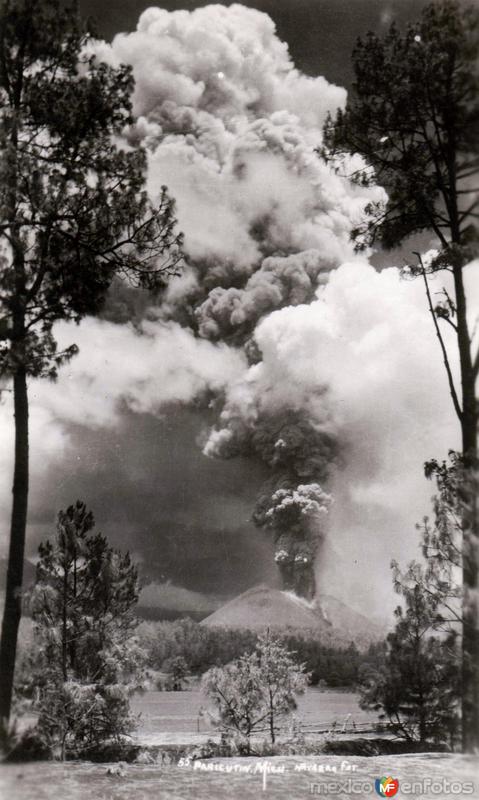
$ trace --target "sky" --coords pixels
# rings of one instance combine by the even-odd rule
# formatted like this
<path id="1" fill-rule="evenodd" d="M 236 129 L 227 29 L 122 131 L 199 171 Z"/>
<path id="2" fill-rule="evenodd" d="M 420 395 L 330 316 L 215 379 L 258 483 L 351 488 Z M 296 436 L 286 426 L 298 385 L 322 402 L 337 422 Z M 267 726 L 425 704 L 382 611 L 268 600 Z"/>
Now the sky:
<path id="1" fill-rule="evenodd" d="M 438 349 L 420 285 L 400 279 L 405 253 L 355 255 L 348 235 L 368 201 L 383 197 L 382 190 L 359 189 L 340 179 L 314 155 L 326 114 L 344 103 L 351 83 L 350 52 L 356 37 L 370 29 L 383 32 L 395 18 L 400 24 L 420 13 L 422 0 L 269 0 L 204 8 L 207 3 L 167 2 L 139 17 L 151 4 L 134 1 L 97 4 L 81 1 L 82 13 L 97 15 L 97 54 L 111 63 L 132 63 L 136 81 L 134 108 L 139 120 L 131 136 L 149 151 L 147 186 L 153 201 L 164 182 L 177 201 L 178 222 L 186 237 L 186 268 L 158 303 L 116 285 L 101 319 L 86 319 L 78 328 L 62 324 L 55 330 L 60 345 L 77 342 L 81 354 L 62 370 L 57 385 L 36 381 L 31 384 L 32 471 L 27 556 L 34 558 L 39 541 L 53 533 L 56 511 L 81 497 L 94 512 L 98 526 L 116 546 L 132 551 L 151 598 L 173 609 L 210 608 L 260 582 L 278 585 L 272 535 L 251 521 L 258 498 L 271 509 L 285 473 L 296 487 L 319 485 L 332 497 L 327 523 L 321 523 L 316 568 L 319 592 L 331 594 L 376 617 L 393 608 L 389 562 L 418 556 L 417 523 L 428 511 L 433 487 L 422 478 L 422 463 L 458 445 L 458 428 L 452 412 Z M 3 446 L 0 457 L 3 545 L 8 527 L 12 443 L 11 409 L 8 394 L 0 407 Z"/>
<path id="2" fill-rule="evenodd" d="M 402 25 L 417 16 L 427 0 L 250 0 L 241 4 L 265 12 L 274 20 L 280 39 L 287 42 L 294 62 L 298 68 L 309 75 L 323 75 L 329 81 L 349 88 L 352 80 L 352 70 L 349 55 L 358 36 L 372 29 L 379 33 L 387 29 L 393 20 Z M 153 4 L 145 0 L 134 0 L 110 1 L 99 4 L 94 0 L 80 0 L 80 7 L 85 15 L 94 18 L 99 34 L 110 40 L 117 32 L 134 29 L 140 13 Z M 166 0 L 158 5 L 169 11 L 180 9 L 192 10 L 210 3 L 194 0 Z M 231 6 L 233 2 L 224 2 L 224 6 Z"/>

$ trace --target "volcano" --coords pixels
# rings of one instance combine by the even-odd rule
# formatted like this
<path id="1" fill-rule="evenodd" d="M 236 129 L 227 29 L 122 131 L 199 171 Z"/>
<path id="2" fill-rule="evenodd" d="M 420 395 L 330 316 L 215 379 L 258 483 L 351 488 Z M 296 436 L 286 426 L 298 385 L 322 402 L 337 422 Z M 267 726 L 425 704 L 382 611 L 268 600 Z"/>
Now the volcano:
<path id="1" fill-rule="evenodd" d="M 326 646 L 347 646 L 353 641 L 361 650 L 381 638 L 383 633 L 378 626 L 371 622 L 364 616 L 330 595 L 319 595 L 314 602 L 309 602 L 291 593 L 261 585 L 252 588 L 230 601 L 202 620 L 200 624 L 210 627 L 215 627 L 257 630 L 273 629 L 293 633 L 311 634 L 314 638 L 320 638 Z"/>

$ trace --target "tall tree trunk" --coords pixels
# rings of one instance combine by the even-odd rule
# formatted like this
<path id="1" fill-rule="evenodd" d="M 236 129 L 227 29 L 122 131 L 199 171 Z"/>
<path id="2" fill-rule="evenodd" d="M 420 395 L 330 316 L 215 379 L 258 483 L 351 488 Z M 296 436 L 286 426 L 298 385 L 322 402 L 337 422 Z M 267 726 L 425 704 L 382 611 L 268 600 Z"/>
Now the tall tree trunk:
<path id="1" fill-rule="evenodd" d="M 463 494 L 463 552 L 462 663 L 462 750 L 471 753 L 479 750 L 479 620 L 478 597 L 479 523 L 477 512 L 478 495 L 478 482 L 477 477 L 478 461 L 477 430 L 478 418 L 474 371 L 467 317 L 466 299 L 463 280 L 463 265 L 455 265 L 454 275 L 457 315 L 457 336 L 460 362 L 462 397 L 462 414 L 461 423 L 463 459 L 466 470 L 466 479 L 462 488 Z"/>
<path id="2" fill-rule="evenodd" d="M 270 735 L 271 743 L 274 744 L 275 742 L 275 735 L 274 718 L 273 699 L 271 695 L 271 690 L 269 696 L 269 704 L 270 708 L 269 715 L 269 721 Z"/>
<path id="3" fill-rule="evenodd" d="M 63 595 L 62 600 L 63 604 L 62 613 L 62 671 L 63 679 L 66 683 L 68 677 L 67 670 L 67 650 L 68 646 L 67 637 L 67 604 L 68 582 L 67 559 L 66 554 L 64 555 L 63 570 Z"/>
<path id="4" fill-rule="evenodd" d="M 70 664 L 73 675 L 76 675 L 76 638 L 78 634 L 77 609 L 76 601 L 77 595 L 77 559 L 76 548 L 74 544 L 73 567 L 73 608 L 72 612 L 73 622 L 74 622 L 70 644 Z"/>
<path id="5" fill-rule="evenodd" d="M 5 603 L 0 648 L 0 720 L 8 721 L 10 717 L 18 634 L 22 608 L 22 590 L 28 495 L 29 466 L 28 401 L 26 371 L 24 366 L 18 366 L 14 374 L 13 381 L 15 428 L 15 455 L 10 545 L 8 561 Z"/>
<path id="6" fill-rule="evenodd" d="M 462 636 L 462 748 L 464 752 L 471 753 L 479 751 L 479 624 L 478 591 L 479 526 L 478 513 L 477 415 L 465 413 L 463 424 L 463 449 L 467 471 L 464 489 L 463 540 L 463 581 Z M 471 396 L 475 403 L 474 392 Z"/>

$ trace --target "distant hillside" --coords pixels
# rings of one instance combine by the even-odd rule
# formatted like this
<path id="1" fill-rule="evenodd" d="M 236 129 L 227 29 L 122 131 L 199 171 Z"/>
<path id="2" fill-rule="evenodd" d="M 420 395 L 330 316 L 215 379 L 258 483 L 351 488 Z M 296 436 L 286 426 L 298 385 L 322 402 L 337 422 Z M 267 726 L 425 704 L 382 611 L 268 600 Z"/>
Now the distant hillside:
<path id="1" fill-rule="evenodd" d="M 325 645 L 338 646 L 347 646 L 353 640 L 360 649 L 381 638 L 381 631 L 365 617 L 331 596 L 319 596 L 313 605 L 288 592 L 284 592 L 261 585 L 250 589 L 221 607 L 200 623 L 209 627 L 242 628 L 261 630 L 268 628 L 310 633 L 319 636 Z"/>
<path id="2" fill-rule="evenodd" d="M 221 605 L 224 600 L 211 596 L 207 596 L 167 582 L 162 583 L 150 582 L 142 587 L 136 612 L 139 617 L 148 620 L 173 620 L 186 617 L 199 621 L 205 618 Z"/>
<path id="3" fill-rule="evenodd" d="M 359 647 L 359 642 L 369 644 L 385 637 L 387 633 L 387 626 L 381 627 L 377 622 L 373 622 L 364 615 L 356 611 L 343 602 L 330 595 L 319 595 L 318 599 L 323 615 L 331 624 L 334 630 L 340 630 L 343 636 L 350 641 L 356 641 Z"/>
<path id="4" fill-rule="evenodd" d="M 203 611 L 196 611 L 191 609 L 186 611 L 159 607 L 150 607 L 139 605 L 134 610 L 136 615 L 139 619 L 152 622 L 161 621 L 173 621 L 180 619 L 188 618 L 198 622 L 203 621 L 207 614 Z"/>

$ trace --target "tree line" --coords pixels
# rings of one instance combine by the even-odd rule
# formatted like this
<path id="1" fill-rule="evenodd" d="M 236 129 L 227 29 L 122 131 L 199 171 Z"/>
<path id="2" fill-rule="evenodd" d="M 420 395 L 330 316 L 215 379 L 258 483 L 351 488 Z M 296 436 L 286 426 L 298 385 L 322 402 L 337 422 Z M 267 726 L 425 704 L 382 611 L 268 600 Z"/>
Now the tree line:
<path id="1" fill-rule="evenodd" d="M 200 675 L 215 666 L 222 666 L 244 655 L 253 653 L 262 633 L 252 630 L 208 627 L 188 618 L 173 621 L 141 622 L 136 630 L 142 647 L 148 654 L 148 666 L 152 669 L 168 673 L 175 659 L 180 658 L 184 661 L 184 672 L 193 675 Z M 371 644 L 366 651 L 361 651 L 352 643 L 346 647 L 334 647 L 323 643 L 315 631 L 296 632 L 289 630 L 281 632 L 281 640 L 288 651 L 294 653 L 298 663 L 302 663 L 310 676 L 309 683 L 314 686 L 321 685 L 331 687 L 355 688 L 359 682 L 362 670 L 378 664 L 384 647 L 383 643 Z"/>

